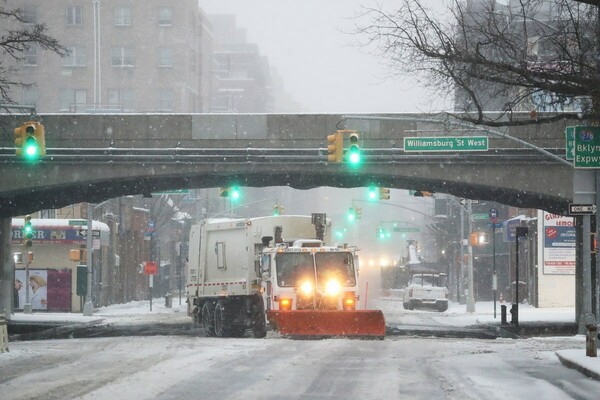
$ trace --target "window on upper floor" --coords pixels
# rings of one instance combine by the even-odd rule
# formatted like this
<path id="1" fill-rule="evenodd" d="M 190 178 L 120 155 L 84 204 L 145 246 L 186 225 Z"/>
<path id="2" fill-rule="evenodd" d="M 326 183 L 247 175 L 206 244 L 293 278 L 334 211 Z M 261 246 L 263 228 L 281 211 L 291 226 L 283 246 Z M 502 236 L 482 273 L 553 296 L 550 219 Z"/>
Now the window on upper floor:
<path id="1" fill-rule="evenodd" d="M 172 48 L 166 47 L 160 47 L 162 48 L 158 48 L 158 66 L 162 68 L 166 68 L 173 67 L 173 53 Z"/>
<path id="2" fill-rule="evenodd" d="M 85 108 L 87 103 L 87 93 L 85 89 L 81 89 L 61 88 L 59 91 L 59 111 L 77 112 L 78 108 Z"/>
<path id="3" fill-rule="evenodd" d="M 22 104 L 27 105 L 37 106 L 38 98 L 38 92 L 37 87 L 33 86 L 24 86 L 22 89 Z"/>
<path id="4" fill-rule="evenodd" d="M 37 66 L 37 47 L 33 45 L 31 47 L 27 48 L 24 49 L 23 54 L 23 65 L 26 66 Z"/>
<path id="5" fill-rule="evenodd" d="M 69 26 L 78 26 L 82 25 L 82 7 L 78 6 L 68 6 L 70 7 L 66 7 L 65 11 L 66 25 Z"/>
<path id="6" fill-rule="evenodd" d="M 77 45 L 79 46 L 64 46 L 67 50 L 67 54 L 63 58 L 63 67 L 86 67 L 86 55 L 87 51 L 85 46 Z"/>
<path id="7" fill-rule="evenodd" d="M 174 107 L 174 97 L 172 89 L 163 89 L 158 89 L 158 111 L 164 112 L 168 112 L 173 111 Z"/>
<path id="8" fill-rule="evenodd" d="M 135 105 L 135 93 L 133 89 L 125 88 L 116 88 L 108 90 L 108 104 L 113 107 L 120 109 L 122 111 L 134 111 Z"/>
<path id="9" fill-rule="evenodd" d="M 130 26 L 132 23 L 132 19 L 131 8 L 128 6 L 119 6 L 114 8 L 114 26 Z"/>
<path id="10" fill-rule="evenodd" d="M 160 7 L 158 10 L 158 25 L 161 26 L 172 26 L 173 24 L 173 9 L 170 7 Z"/>
<path id="11" fill-rule="evenodd" d="M 113 46 L 111 52 L 111 63 L 113 67 L 131 67 L 135 66 L 135 46 Z"/>

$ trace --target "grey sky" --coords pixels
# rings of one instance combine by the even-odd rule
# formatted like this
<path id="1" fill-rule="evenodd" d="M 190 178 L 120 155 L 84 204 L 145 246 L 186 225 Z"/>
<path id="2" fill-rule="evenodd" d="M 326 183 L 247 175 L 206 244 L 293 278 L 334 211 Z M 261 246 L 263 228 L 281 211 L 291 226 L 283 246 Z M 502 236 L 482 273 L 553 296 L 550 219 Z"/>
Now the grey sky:
<path id="1" fill-rule="evenodd" d="M 353 18 L 360 10 L 361 5 L 375 5 L 375 0 L 199 0 L 200 6 L 209 13 L 237 14 L 237 26 L 246 29 L 249 41 L 258 44 L 262 55 L 267 56 L 270 63 L 282 77 L 286 91 L 292 95 L 293 99 L 302 105 L 302 112 L 423 112 L 439 110 L 442 105 L 410 78 L 402 80 L 386 78 L 387 71 L 376 56 L 368 53 L 366 49 L 352 45 L 358 38 L 343 32 L 350 32 L 354 23 Z M 395 0 L 385 2 L 386 7 L 393 7 Z"/>

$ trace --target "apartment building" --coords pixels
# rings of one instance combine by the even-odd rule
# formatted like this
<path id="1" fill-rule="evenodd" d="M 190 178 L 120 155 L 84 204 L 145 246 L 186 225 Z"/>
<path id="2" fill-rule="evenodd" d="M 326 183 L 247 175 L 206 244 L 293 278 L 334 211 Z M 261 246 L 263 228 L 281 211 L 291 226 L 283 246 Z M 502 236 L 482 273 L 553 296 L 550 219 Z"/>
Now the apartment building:
<path id="1" fill-rule="evenodd" d="M 208 112 L 211 87 L 212 38 L 210 22 L 194 0 L 180 0 L 176 2 L 165 0 L 128 1 L 116 0 L 93 0 L 87 1 L 61 0 L 46 1 L 38 0 L 9 0 L 7 6 L 11 8 L 22 8 L 27 19 L 33 23 L 46 23 L 49 33 L 68 49 L 68 54 L 64 57 L 33 47 L 26 51 L 20 77 L 21 81 L 35 85 L 17 89 L 14 98 L 24 104 L 34 104 L 39 112 Z"/>

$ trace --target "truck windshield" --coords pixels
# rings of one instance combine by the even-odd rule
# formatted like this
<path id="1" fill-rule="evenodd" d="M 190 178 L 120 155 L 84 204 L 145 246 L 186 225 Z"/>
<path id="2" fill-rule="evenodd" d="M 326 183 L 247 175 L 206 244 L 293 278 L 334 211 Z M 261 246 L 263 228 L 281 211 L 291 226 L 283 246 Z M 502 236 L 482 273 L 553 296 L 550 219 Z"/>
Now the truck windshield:
<path id="1" fill-rule="evenodd" d="M 314 267 L 313 258 L 310 253 L 278 253 L 275 257 L 277 276 L 277 284 L 281 287 L 290 287 L 296 285 L 296 280 L 307 280 L 314 281 Z"/>
<path id="2" fill-rule="evenodd" d="M 315 254 L 317 273 L 317 280 L 319 285 L 324 285 L 331 279 L 335 279 L 344 286 L 352 286 L 356 284 L 355 280 L 355 276 L 352 253 L 346 252 L 326 253 L 324 252 Z"/>

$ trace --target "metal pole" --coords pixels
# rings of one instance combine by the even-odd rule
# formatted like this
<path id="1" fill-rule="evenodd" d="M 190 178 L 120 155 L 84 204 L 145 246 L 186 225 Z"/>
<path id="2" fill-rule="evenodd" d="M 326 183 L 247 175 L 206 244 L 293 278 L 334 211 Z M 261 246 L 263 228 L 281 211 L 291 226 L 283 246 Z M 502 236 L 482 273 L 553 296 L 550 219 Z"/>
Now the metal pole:
<path id="1" fill-rule="evenodd" d="M 86 260 L 87 268 L 87 284 L 86 299 L 83 310 L 83 316 L 93 316 L 93 306 L 91 298 L 92 282 L 92 239 L 93 229 L 92 212 L 93 204 L 88 202 L 87 207 L 87 225 L 86 246 L 87 256 Z"/>
<path id="2" fill-rule="evenodd" d="M 579 325 L 579 333 L 584 334 L 587 332 L 586 325 L 594 323 L 595 318 L 592 312 L 592 290 L 591 267 L 591 239 L 590 235 L 591 231 L 591 215 L 584 215 L 583 218 L 583 298 L 581 314 Z"/>
<path id="3" fill-rule="evenodd" d="M 492 285 L 493 289 L 494 309 L 494 318 L 498 317 L 497 316 L 496 309 L 497 311 L 496 299 L 497 301 L 497 276 L 496 267 L 495 250 L 495 246 L 496 241 L 495 238 L 495 230 L 496 230 L 495 226 L 496 222 L 492 222 L 492 240 L 493 254 L 492 258 L 493 262 L 493 276 Z"/>
<path id="4" fill-rule="evenodd" d="M 25 266 L 26 275 L 25 280 L 26 292 L 25 303 L 23 309 L 23 313 L 30 314 L 32 313 L 32 306 L 30 298 L 30 282 L 29 259 L 28 248 L 25 246 L 23 246 L 24 250 L 22 256 L 24 260 Z"/>
<path id="5" fill-rule="evenodd" d="M 459 288 L 458 297 L 458 301 L 460 304 L 461 297 L 461 293 L 464 289 L 463 277 L 464 273 L 464 210 L 461 206 L 460 225 L 461 225 L 460 230 L 460 260 L 459 269 L 458 284 Z"/>
<path id="6" fill-rule="evenodd" d="M 516 239 L 516 257 L 515 272 L 516 276 L 515 295 L 515 303 L 514 307 L 515 311 L 514 320 L 514 325 L 518 328 L 518 318 L 519 312 L 518 314 L 519 302 L 519 235 L 517 230 Z"/>
<path id="7" fill-rule="evenodd" d="M 473 266 L 473 249 L 470 243 L 468 243 L 468 255 L 469 259 L 468 268 L 468 287 L 469 295 L 467 300 L 467 304 L 466 311 L 470 313 L 475 313 L 474 285 Z M 470 234 L 472 230 L 472 204 L 471 200 L 467 200 L 468 212 L 468 233 Z"/>

